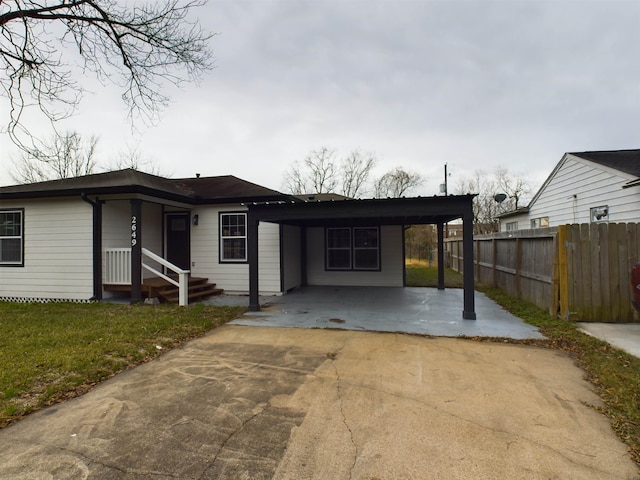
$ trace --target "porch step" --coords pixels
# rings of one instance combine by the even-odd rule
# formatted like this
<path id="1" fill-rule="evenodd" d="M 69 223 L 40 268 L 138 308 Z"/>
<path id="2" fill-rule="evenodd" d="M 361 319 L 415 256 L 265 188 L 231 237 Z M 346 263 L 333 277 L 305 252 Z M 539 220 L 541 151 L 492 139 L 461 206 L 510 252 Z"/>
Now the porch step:
<path id="1" fill-rule="evenodd" d="M 199 278 L 189 277 L 188 296 L 189 301 L 194 301 L 203 300 L 206 298 L 223 293 L 223 289 L 216 288 L 216 284 L 208 283 L 208 278 Z M 157 289 L 158 296 L 167 302 L 172 303 L 179 303 L 179 289 L 169 283 L 168 286 Z"/>

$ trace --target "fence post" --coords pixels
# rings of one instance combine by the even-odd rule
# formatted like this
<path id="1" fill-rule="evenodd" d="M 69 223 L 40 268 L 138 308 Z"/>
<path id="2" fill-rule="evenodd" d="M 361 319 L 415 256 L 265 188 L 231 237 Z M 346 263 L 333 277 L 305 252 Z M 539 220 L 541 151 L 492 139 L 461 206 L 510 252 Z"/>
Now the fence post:
<path id="1" fill-rule="evenodd" d="M 497 267 L 496 269 L 497 263 L 497 246 L 496 237 L 492 238 L 492 282 L 491 286 L 495 288 L 497 287 Z"/>
<path id="2" fill-rule="evenodd" d="M 551 291 L 551 299 L 549 307 L 549 314 L 554 318 L 558 317 L 559 309 L 559 255 L 560 243 L 558 239 L 559 230 L 553 238 L 552 250 L 553 254 L 552 274 Z"/>
<path id="3" fill-rule="evenodd" d="M 559 298 L 560 312 L 561 318 L 567 318 L 569 310 L 568 299 L 568 283 L 567 260 L 567 225 L 559 225 L 557 233 L 557 243 L 558 265 Z"/>

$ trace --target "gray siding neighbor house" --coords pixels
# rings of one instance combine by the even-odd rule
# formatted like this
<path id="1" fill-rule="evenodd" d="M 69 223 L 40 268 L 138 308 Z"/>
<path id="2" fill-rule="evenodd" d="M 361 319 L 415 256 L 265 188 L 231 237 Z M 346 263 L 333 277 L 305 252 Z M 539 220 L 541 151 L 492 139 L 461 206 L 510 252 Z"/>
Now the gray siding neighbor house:
<path id="1" fill-rule="evenodd" d="M 601 151 L 566 153 L 537 192 L 527 207 L 500 215 L 500 232 L 571 224 L 598 222 L 626 223 L 633 222 L 640 222 L 640 149 L 630 150 Z"/>

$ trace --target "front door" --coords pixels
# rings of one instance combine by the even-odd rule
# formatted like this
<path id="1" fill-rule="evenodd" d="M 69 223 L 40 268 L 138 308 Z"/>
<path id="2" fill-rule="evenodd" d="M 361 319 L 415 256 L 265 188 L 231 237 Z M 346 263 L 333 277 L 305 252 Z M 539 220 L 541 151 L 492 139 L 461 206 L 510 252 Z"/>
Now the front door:
<path id="1" fill-rule="evenodd" d="M 190 270 L 190 213 L 171 213 L 166 215 L 166 259 L 173 264 L 185 270 Z"/>

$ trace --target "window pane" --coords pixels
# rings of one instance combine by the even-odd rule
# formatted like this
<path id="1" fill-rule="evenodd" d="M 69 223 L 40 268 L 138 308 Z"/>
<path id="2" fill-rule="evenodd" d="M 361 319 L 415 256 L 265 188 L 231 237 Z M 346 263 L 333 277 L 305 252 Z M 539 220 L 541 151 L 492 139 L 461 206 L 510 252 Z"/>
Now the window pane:
<path id="1" fill-rule="evenodd" d="M 246 260 L 246 244 L 245 239 L 241 238 L 237 239 L 229 238 L 231 239 L 223 239 L 223 259 L 230 260 Z"/>
<path id="2" fill-rule="evenodd" d="M 222 214 L 222 236 L 246 236 L 246 214 Z"/>
<path id="3" fill-rule="evenodd" d="M 335 249 L 327 251 L 327 269 L 351 269 L 351 249 Z"/>
<path id="4" fill-rule="evenodd" d="M 328 248 L 351 248 L 351 232 L 349 228 L 331 228 L 327 230 L 327 244 Z"/>
<path id="5" fill-rule="evenodd" d="M 0 214 L 0 236 L 21 236 L 21 212 L 5 212 Z"/>
<path id="6" fill-rule="evenodd" d="M 378 261 L 378 248 L 374 249 L 360 249 L 354 250 L 354 269 L 367 269 L 376 270 L 379 268 Z"/>
<path id="7" fill-rule="evenodd" d="M 13 263 L 21 263 L 21 239 L 17 238 L 18 239 L 0 239 L 0 262 Z"/>
<path id="8" fill-rule="evenodd" d="M 373 248 L 377 248 L 378 244 L 378 228 L 354 228 L 354 247 L 357 248 L 366 247 Z"/>

